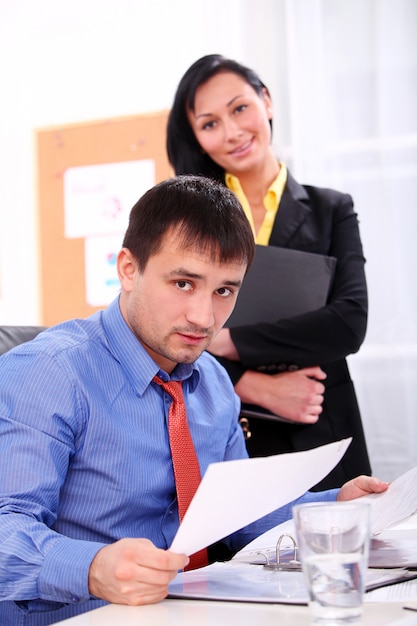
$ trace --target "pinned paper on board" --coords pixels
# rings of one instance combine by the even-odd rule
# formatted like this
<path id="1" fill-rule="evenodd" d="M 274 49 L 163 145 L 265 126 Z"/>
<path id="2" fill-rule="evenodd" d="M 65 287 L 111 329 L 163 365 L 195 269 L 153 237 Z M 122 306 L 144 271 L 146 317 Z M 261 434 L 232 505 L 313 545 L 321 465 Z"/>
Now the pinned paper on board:
<path id="1" fill-rule="evenodd" d="M 130 211 L 134 205 L 145 192 L 155 184 L 155 163 L 153 159 L 138 160 L 68 168 L 64 175 L 65 238 L 84 238 L 86 301 L 88 305 L 95 307 L 107 306 L 116 296 L 120 289 L 116 264 L 117 254 L 121 247 L 123 235 L 128 225 Z"/>
<path id="2" fill-rule="evenodd" d="M 88 317 L 105 304 L 109 290 L 116 287 L 115 279 L 110 276 L 111 262 L 114 257 L 110 250 L 101 266 L 89 255 L 90 269 L 86 267 L 86 240 L 90 238 L 119 236 L 120 241 L 114 254 L 120 249 L 131 209 L 143 194 L 157 183 L 174 175 L 166 154 L 165 139 L 169 110 L 118 117 L 90 120 L 36 130 L 36 156 L 38 163 L 38 181 L 40 272 L 40 321 L 48 327 L 67 319 Z M 101 302 L 97 306 L 87 302 L 87 292 L 89 302 Z M 93 268 L 98 278 L 94 279 Z M 95 287 L 90 280 L 98 283 Z"/>
<path id="3" fill-rule="evenodd" d="M 86 300 L 89 305 L 99 307 L 108 305 L 116 297 L 120 290 L 120 283 L 117 273 L 117 255 L 121 247 L 122 235 L 115 236 L 89 237 L 85 239 L 85 261 L 86 283 Z"/>
<path id="4" fill-rule="evenodd" d="M 130 210 L 140 197 L 155 184 L 155 163 L 153 159 L 70 167 L 64 173 L 64 194 L 65 238 L 82 238 L 101 235 L 113 235 L 124 232 L 127 227 Z"/>

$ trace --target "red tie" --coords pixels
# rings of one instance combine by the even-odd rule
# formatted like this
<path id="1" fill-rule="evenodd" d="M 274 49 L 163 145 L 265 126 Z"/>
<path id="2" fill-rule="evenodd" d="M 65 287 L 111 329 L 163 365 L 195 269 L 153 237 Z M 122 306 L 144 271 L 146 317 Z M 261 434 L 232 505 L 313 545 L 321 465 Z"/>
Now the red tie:
<path id="1" fill-rule="evenodd" d="M 166 382 L 155 375 L 153 381 L 160 385 L 173 399 L 169 410 L 168 427 L 173 465 L 176 484 L 178 507 L 180 522 L 182 520 L 196 491 L 201 480 L 199 464 L 187 421 L 185 405 L 181 381 L 172 381 Z M 190 570 L 208 565 L 208 550 L 204 549 L 190 556 L 190 562 L 185 569 Z"/>

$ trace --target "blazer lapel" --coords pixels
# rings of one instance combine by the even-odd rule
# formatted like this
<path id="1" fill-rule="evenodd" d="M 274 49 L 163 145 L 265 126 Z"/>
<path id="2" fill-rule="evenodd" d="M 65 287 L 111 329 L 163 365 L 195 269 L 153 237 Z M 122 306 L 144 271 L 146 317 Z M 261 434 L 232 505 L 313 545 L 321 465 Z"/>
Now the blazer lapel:
<path id="1" fill-rule="evenodd" d="M 305 190 L 288 172 L 287 177 L 287 181 L 270 237 L 270 245 L 283 247 L 287 247 L 289 243 L 308 215 L 311 210 L 309 206 L 309 197 Z"/>

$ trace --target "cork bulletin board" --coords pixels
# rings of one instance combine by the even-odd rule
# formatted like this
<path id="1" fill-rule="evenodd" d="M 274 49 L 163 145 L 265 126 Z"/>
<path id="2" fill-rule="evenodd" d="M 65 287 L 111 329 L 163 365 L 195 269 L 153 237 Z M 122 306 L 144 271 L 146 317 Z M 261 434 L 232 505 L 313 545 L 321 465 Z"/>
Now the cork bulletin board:
<path id="1" fill-rule="evenodd" d="M 94 271 L 88 269 L 88 255 L 90 235 L 100 235 L 90 239 L 94 242 L 105 240 L 101 235 L 107 235 L 104 224 L 121 220 L 117 234 L 111 233 L 120 249 L 129 210 L 147 188 L 173 174 L 166 155 L 165 142 L 168 111 L 36 130 L 36 144 L 38 167 L 38 196 L 40 252 L 41 324 L 49 326 L 71 318 L 85 317 L 106 306 L 100 299 L 100 294 L 89 298 L 88 283 L 95 287 Z M 119 188 L 119 196 L 124 195 L 122 200 L 111 190 L 97 192 L 100 183 L 104 188 L 108 183 L 106 177 L 113 178 L 113 185 Z M 105 212 L 104 219 L 96 219 Z"/>

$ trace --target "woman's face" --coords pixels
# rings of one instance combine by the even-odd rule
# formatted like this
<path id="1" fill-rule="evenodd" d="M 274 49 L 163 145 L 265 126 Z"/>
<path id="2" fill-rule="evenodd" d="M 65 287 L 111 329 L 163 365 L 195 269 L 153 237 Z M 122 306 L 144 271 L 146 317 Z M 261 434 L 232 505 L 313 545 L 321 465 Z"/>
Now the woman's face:
<path id="1" fill-rule="evenodd" d="M 196 90 L 194 111 L 188 110 L 188 118 L 196 138 L 202 149 L 219 165 L 235 176 L 262 167 L 271 156 L 270 142 L 271 138 L 271 128 L 269 122 L 272 118 L 272 104 L 267 91 L 261 96 L 240 76 L 231 72 L 225 72 L 215 75 Z"/>

